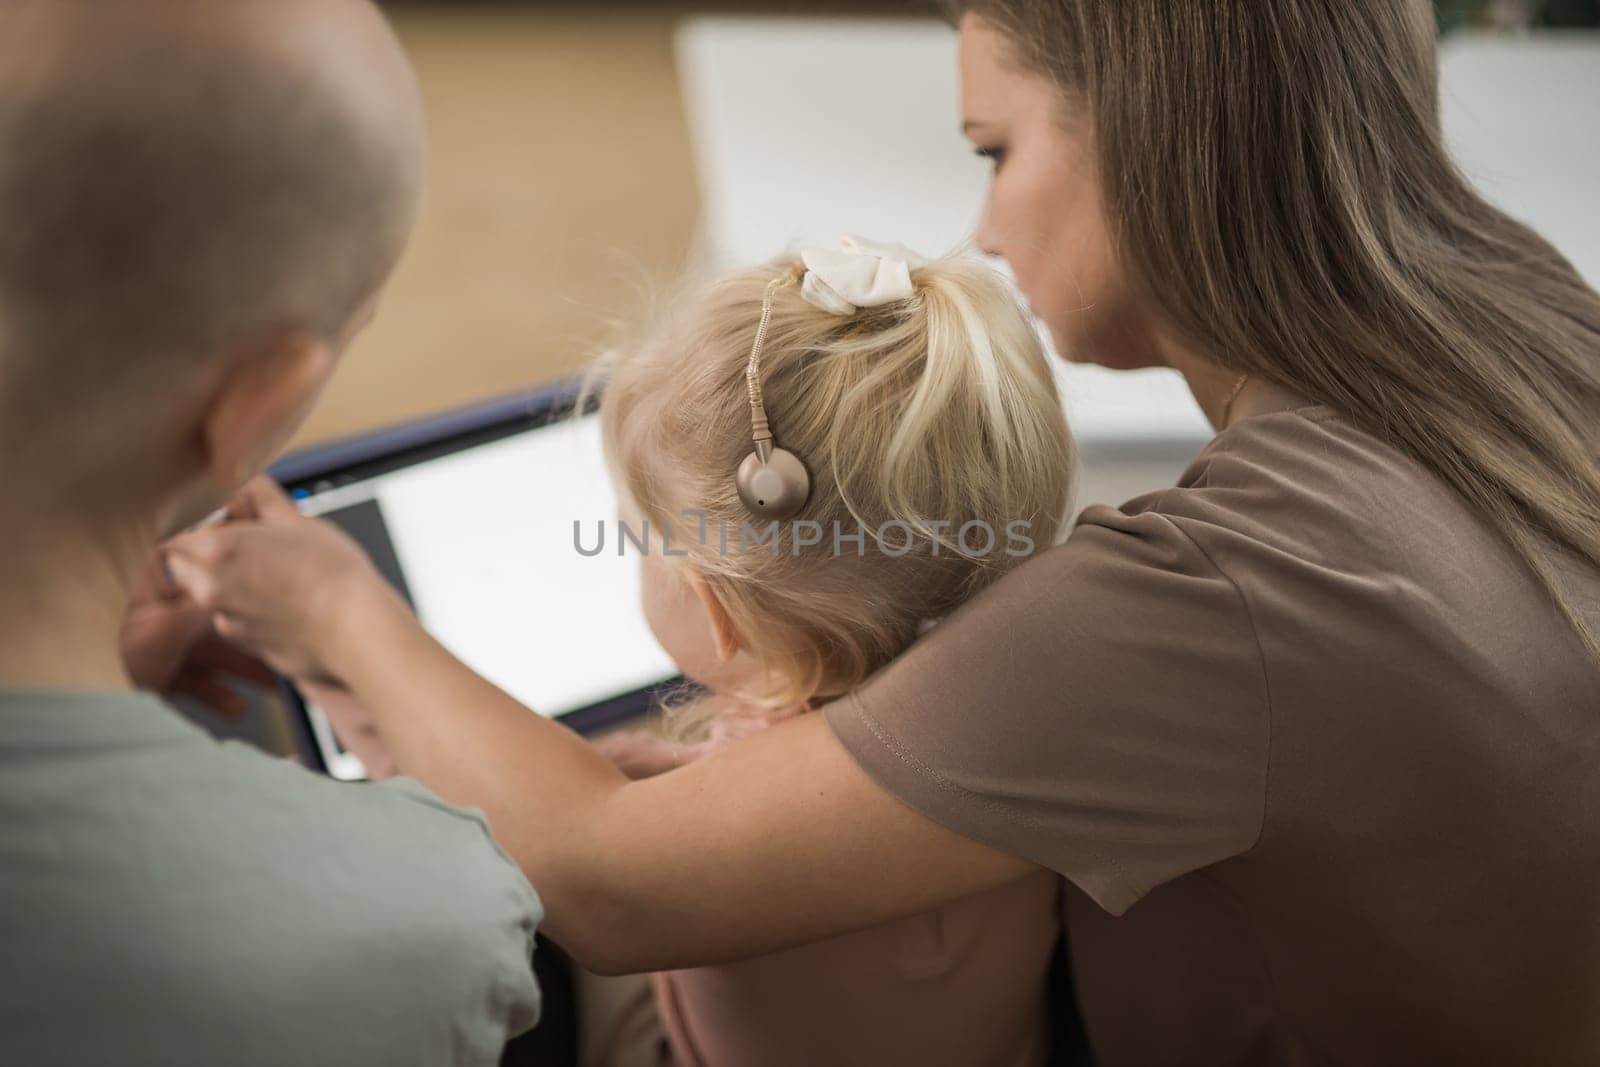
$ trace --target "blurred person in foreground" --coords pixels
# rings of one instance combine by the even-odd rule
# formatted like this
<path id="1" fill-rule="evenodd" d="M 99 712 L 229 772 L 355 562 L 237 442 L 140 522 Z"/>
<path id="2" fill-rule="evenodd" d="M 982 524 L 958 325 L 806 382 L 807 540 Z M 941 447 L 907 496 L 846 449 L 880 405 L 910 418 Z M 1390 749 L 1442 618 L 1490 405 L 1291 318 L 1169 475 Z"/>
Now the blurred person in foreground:
<path id="1" fill-rule="evenodd" d="M 219 745 L 145 688 L 218 698 L 227 692 L 207 615 L 162 582 L 151 562 L 158 541 L 211 513 L 281 448 L 313 405 L 345 346 L 367 322 L 414 223 L 422 181 L 422 123 L 415 81 L 392 33 L 366 0 L 147 0 L 138 4 L 0 2 L 0 608 L 0 960 L 0 1062 L 70 1064 L 496 1063 L 507 1038 L 532 1025 L 539 1010 L 530 957 L 541 904 L 520 873 L 493 844 L 481 815 L 450 807 L 413 783 L 347 789 L 240 745 Z"/>

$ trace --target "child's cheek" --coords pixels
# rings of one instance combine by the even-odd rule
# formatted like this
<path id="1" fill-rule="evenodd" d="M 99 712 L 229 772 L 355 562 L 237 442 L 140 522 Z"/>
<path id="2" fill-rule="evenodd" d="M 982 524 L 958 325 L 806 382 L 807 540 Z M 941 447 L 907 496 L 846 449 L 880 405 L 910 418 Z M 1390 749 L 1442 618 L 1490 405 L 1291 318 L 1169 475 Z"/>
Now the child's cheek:
<path id="1" fill-rule="evenodd" d="M 701 601 L 695 596 L 689 583 L 656 556 L 643 557 L 641 564 L 641 603 L 647 622 L 660 645 L 674 660 L 680 672 L 692 680 L 714 687 L 719 672 L 713 631 Z"/>

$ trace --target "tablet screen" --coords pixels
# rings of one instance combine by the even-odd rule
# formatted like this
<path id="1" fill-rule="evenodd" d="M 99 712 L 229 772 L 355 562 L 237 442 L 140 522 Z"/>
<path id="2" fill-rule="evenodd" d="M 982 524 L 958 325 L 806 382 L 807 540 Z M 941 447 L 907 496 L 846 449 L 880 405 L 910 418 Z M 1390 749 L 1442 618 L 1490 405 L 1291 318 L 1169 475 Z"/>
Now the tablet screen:
<path id="1" fill-rule="evenodd" d="M 650 633 L 639 605 L 638 552 L 617 552 L 616 505 L 601 449 L 597 416 L 564 419 L 370 476 L 330 476 L 289 486 L 303 511 L 338 523 L 364 546 L 382 573 L 410 602 L 429 631 L 466 664 L 536 712 L 556 718 L 665 681 L 676 669 Z M 599 523 L 605 523 L 605 551 L 590 555 L 598 542 Z"/>

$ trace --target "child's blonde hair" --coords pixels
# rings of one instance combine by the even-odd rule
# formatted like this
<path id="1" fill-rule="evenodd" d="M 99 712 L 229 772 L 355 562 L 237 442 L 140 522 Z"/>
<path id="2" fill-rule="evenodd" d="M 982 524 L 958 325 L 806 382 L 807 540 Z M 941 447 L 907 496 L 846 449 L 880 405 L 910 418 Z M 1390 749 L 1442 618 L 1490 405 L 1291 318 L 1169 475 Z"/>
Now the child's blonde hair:
<path id="1" fill-rule="evenodd" d="M 744 710 L 777 717 L 847 692 L 908 647 L 924 624 L 942 617 L 1036 549 L 1058 541 L 1069 507 L 1072 443 L 1039 335 L 1006 283 L 982 261 L 954 255 L 913 270 L 911 298 L 839 317 L 801 297 L 802 266 L 790 259 L 736 274 L 676 302 L 641 344 L 616 351 L 596 368 L 605 379 L 601 418 L 607 456 L 625 505 L 651 529 L 651 552 L 661 531 L 717 593 L 760 669 L 761 680 L 747 692 L 719 694 Z M 776 278 L 760 380 L 777 445 L 798 455 L 812 474 L 811 497 L 771 544 L 753 538 L 769 529 L 740 503 L 733 474 L 753 446 L 745 370 L 767 291 Z M 700 702 L 699 722 L 713 710 Z"/>

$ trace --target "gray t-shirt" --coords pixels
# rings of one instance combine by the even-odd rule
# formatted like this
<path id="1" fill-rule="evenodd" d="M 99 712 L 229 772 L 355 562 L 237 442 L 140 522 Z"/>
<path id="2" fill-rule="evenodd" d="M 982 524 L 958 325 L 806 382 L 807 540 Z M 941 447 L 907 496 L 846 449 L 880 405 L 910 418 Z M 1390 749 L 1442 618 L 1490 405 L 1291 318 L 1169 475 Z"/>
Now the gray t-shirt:
<path id="1" fill-rule="evenodd" d="M 505 1041 L 535 1023 L 540 1005 L 530 960 L 541 904 L 518 870 L 495 846 L 480 815 L 448 806 L 412 782 L 343 786 L 241 745 L 219 744 L 154 697 L 129 694 L 0 693 L 0 1064 L 314 1065 L 495 1064 Z"/>

